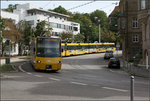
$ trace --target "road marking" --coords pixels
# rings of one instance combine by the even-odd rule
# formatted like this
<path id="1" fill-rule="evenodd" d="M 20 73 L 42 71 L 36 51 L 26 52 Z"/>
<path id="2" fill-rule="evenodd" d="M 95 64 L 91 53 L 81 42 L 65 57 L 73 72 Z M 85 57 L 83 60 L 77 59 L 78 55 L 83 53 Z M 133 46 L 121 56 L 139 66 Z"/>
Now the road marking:
<path id="1" fill-rule="evenodd" d="M 23 70 L 21 66 L 23 65 L 20 65 L 19 68 L 19 70 L 25 73 L 26 71 Z"/>
<path id="2" fill-rule="evenodd" d="M 87 84 L 76 82 L 71 82 L 72 84 L 83 85 L 87 85 Z"/>
<path id="3" fill-rule="evenodd" d="M 32 74 L 33 73 L 25 72 L 28 74 Z"/>
<path id="4" fill-rule="evenodd" d="M 127 92 L 128 90 L 119 89 L 115 88 L 105 87 L 101 87 L 105 89 L 106 89 L 119 91 L 123 92 Z"/>
<path id="5" fill-rule="evenodd" d="M 40 75 L 35 75 L 33 76 L 40 77 L 44 77 Z"/>
<path id="6" fill-rule="evenodd" d="M 49 78 L 49 79 L 57 81 L 60 81 L 60 79 L 53 78 Z"/>

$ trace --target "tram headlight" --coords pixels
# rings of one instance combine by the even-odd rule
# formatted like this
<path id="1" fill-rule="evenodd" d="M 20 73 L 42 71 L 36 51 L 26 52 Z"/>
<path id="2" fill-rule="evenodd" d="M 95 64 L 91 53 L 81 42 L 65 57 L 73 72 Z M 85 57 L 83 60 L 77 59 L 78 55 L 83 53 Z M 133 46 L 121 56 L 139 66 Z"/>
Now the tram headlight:
<path id="1" fill-rule="evenodd" d="M 58 64 L 62 63 L 60 62 L 62 61 L 58 61 Z"/>
<path id="2" fill-rule="evenodd" d="M 40 59 L 39 61 L 38 59 L 37 63 L 41 63 Z"/>

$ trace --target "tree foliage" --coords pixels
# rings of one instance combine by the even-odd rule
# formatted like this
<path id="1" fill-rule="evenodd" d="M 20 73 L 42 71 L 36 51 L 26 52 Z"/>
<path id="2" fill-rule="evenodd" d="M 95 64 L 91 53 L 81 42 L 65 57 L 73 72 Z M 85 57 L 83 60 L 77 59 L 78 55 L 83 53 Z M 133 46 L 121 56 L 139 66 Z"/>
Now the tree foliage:
<path id="1" fill-rule="evenodd" d="M 58 7 L 52 10 L 55 12 L 61 13 L 62 14 L 66 14 L 67 16 L 68 13 L 66 9 L 61 6 Z"/>
<path id="2" fill-rule="evenodd" d="M 73 37 L 73 33 L 71 32 L 62 32 L 60 36 L 63 42 L 72 42 L 74 40 Z"/>
<path id="3" fill-rule="evenodd" d="M 8 8 L 2 10 L 9 12 L 13 12 L 14 9 L 16 9 L 18 4 L 16 4 L 12 5 L 14 4 L 10 4 L 9 3 Z"/>
<path id="4" fill-rule="evenodd" d="M 103 28 L 103 29 L 108 27 L 108 19 L 106 13 L 103 11 L 97 10 L 93 12 L 90 14 L 91 21 L 98 26 L 100 24 L 101 24 L 101 28 Z M 99 19 L 100 21 L 101 22 L 98 21 Z"/>
<path id="5" fill-rule="evenodd" d="M 5 21 L 0 15 L 0 31 L 3 31 L 5 28 L 6 26 Z"/>
<path id="6" fill-rule="evenodd" d="M 23 31 L 24 39 L 24 43 L 25 45 L 29 45 L 30 41 L 30 39 L 31 39 L 36 36 L 34 36 L 34 31 L 32 27 L 31 28 L 31 24 L 30 26 L 26 21 L 25 26 L 25 27 Z"/>
<path id="7" fill-rule="evenodd" d="M 78 34 L 74 36 L 74 42 L 84 42 L 85 36 L 83 34 L 79 33 Z"/>
<path id="8" fill-rule="evenodd" d="M 47 32 L 45 27 L 46 25 L 46 21 L 41 21 L 41 23 L 38 19 L 38 22 L 36 26 L 35 33 L 35 37 L 40 36 L 41 36 Z"/>
<path id="9" fill-rule="evenodd" d="M 113 15 L 112 13 L 111 19 L 109 20 L 111 20 L 109 26 L 109 30 L 110 30 L 116 33 L 118 32 L 118 19 L 120 15 L 120 11 L 115 11 Z"/>

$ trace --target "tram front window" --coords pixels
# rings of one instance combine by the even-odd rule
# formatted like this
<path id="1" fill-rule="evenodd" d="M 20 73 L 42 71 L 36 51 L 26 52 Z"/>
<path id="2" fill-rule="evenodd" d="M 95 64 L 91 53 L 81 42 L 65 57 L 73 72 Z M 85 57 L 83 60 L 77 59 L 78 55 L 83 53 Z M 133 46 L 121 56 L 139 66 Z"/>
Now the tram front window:
<path id="1" fill-rule="evenodd" d="M 40 57 L 60 57 L 61 56 L 60 45 L 60 40 L 59 39 L 55 39 L 43 38 L 39 38 L 41 39 L 37 39 L 37 56 Z"/>

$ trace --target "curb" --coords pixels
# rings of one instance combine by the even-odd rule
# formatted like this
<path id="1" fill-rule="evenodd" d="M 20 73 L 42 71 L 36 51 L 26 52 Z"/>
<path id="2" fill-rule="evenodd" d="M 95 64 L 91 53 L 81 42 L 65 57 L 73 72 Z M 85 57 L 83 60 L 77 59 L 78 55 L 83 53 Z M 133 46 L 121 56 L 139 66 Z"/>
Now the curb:
<path id="1" fill-rule="evenodd" d="M 146 75 L 140 74 L 134 71 L 132 71 L 122 67 L 121 69 L 131 75 L 141 77 L 146 78 L 150 78 L 150 75 Z"/>
<path id="2" fill-rule="evenodd" d="M 18 72 L 18 70 L 15 65 L 11 65 L 12 67 L 15 71 L 9 71 L 12 72 Z"/>
<path id="3" fill-rule="evenodd" d="M 24 73 L 27 72 L 23 70 L 21 66 L 22 66 L 21 64 L 19 67 L 18 65 L 18 69 L 22 72 Z"/>

